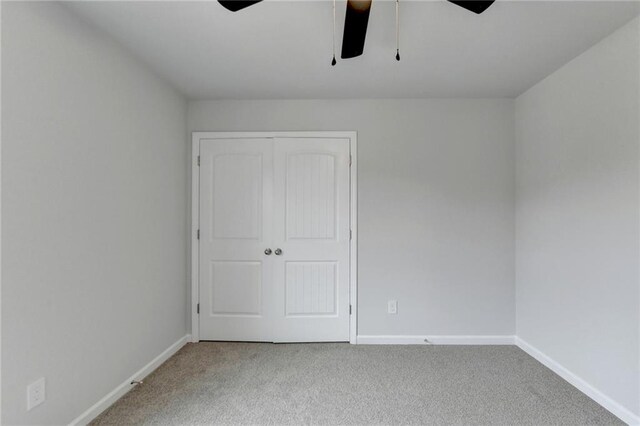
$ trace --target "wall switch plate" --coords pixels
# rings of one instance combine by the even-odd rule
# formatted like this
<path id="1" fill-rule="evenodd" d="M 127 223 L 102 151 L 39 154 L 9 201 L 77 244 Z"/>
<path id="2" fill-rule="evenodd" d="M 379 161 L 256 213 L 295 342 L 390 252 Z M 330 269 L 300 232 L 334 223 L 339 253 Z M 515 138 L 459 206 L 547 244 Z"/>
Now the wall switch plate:
<path id="1" fill-rule="evenodd" d="M 395 300 L 389 300 L 388 303 L 388 314 L 397 314 L 397 301 Z"/>
<path id="2" fill-rule="evenodd" d="M 28 385 L 27 390 L 27 409 L 28 411 L 43 403 L 45 400 L 45 378 L 43 377 Z"/>

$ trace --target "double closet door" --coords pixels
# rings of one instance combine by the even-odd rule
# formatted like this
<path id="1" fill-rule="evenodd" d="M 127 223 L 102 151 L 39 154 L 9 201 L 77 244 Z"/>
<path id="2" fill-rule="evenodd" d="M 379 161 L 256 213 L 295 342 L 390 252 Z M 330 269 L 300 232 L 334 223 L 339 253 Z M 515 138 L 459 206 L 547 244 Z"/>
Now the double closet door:
<path id="1" fill-rule="evenodd" d="M 350 151 L 349 138 L 249 138 L 245 139 L 200 139 L 199 198 L 199 327 L 201 340 L 289 342 L 349 341 L 349 329 Z"/>

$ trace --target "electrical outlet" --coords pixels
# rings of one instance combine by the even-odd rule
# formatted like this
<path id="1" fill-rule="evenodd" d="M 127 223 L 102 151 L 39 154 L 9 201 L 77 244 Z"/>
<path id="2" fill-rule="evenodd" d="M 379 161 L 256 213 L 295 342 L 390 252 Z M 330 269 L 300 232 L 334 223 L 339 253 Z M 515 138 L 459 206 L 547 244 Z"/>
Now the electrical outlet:
<path id="1" fill-rule="evenodd" d="M 27 386 L 27 409 L 28 411 L 41 404 L 45 401 L 45 378 L 43 377 Z"/>
<path id="2" fill-rule="evenodd" d="M 395 300 L 389 300 L 388 303 L 388 314 L 397 314 L 397 301 Z"/>

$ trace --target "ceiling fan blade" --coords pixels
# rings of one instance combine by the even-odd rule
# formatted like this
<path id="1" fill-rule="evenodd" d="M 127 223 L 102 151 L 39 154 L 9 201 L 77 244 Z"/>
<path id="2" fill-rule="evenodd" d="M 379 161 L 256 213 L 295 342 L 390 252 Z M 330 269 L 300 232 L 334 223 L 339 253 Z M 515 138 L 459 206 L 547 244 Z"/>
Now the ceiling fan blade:
<path id="1" fill-rule="evenodd" d="M 495 0 L 486 1 L 466 0 L 447 0 L 450 2 L 464 8 L 477 14 L 483 13 L 487 8 L 493 4 Z"/>
<path id="2" fill-rule="evenodd" d="M 371 7 L 372 0 L 348 0 L 347 5 L 344 30 L 341 57 L 345 59 L 359 56 L 363 53 L 366 35 L 367 26 Z"/>
<path id="3" fill-rule="evenodd" d="M 230 11 L 235 12 L 260 2 L 261 0 L 218 0 L 221 5 Z"/>

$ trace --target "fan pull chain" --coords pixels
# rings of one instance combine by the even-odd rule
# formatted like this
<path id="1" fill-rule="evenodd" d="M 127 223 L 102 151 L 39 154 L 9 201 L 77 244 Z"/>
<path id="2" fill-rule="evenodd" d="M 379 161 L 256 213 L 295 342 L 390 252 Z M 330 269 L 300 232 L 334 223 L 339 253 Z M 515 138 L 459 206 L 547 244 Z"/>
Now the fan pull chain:
<path id="1" fill-rule="evenodd" d="M 395 57 L 397 61 L 400 61 L 399 48 L 399 0 L 396 0 L 396 48 L 397 46 L 396 53 L 396 57 Z"/>
<path id="2" fill-rule="evenodd" d="M 335 37 L 336 17 L 336 0 L 333 0 L 333 50 L 333 58 L 331 64 L 333 66 L 335 66 L 337 62 L 336 63 L 335 50 Z"/>

